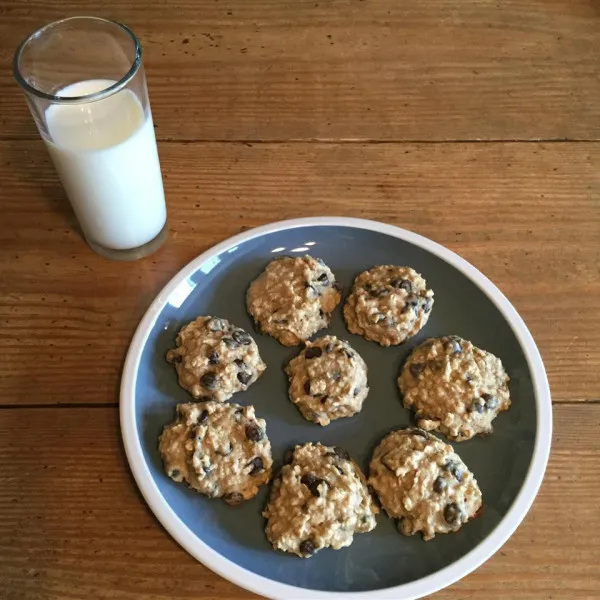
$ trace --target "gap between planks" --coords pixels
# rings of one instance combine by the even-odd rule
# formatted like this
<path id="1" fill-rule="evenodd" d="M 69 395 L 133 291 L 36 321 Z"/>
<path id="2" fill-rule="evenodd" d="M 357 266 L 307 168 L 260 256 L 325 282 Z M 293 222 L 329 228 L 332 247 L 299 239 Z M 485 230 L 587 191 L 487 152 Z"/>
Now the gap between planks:
<path id="1" fill-rule="evenodd" d="M 557 144 L 566 143 L 571 144 L 575 143 L 592 144 L 600 142 L 600 138 L 579 139 L 575 138 L 537 138 L 525 139 L 513 138 L 465 139 L 447 139 L 443 140 L 411 139 L 347 138 L 283 138 L 249 139 L 187 138 L 161 137 L 157 135 L 156 139 L 158 143 L 211 144 L 243 144 L 247 145 L 262 144 L 371 144 L 375 145 L 396 144 L 443 145 L 448 144 Z M 40 136 L 0 136 L 0 142 L 17 142 L 40 141 Z"/>

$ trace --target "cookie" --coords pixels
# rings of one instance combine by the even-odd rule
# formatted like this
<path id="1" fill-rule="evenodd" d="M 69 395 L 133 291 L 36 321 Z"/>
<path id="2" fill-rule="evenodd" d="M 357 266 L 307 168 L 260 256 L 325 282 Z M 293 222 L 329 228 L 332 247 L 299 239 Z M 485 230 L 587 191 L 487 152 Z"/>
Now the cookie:
<path id="1" fill-rule="evenodd" d="M 343 312 L 349 331 L 384 346 L 401 344 L 421 330 L 427 322 L 434 303 L 433 291 L 427 288 L 425 279 L 411 268 L 391 265 L 380 265 L 362 273 L 355 278 L 352 289 L 345 303 Z"/>
<path id="2" fill-rule="evenodd" d="M 375 515 L 378 511 L 369 493 L 364 476 L 345 450 L 338 447 L 330 447 L 319 444 L 308 443 L 295 448 L 288 464 L 284 465 L 274 481 L 269 501 L 263 513 L 267 521 L 265 534 L 275 549 L 295 554 L 307 558 L 324 548 L 331 547 L 337 549 L 351 545 L 354 533 L 371 531 L 376 525 Z"/>
<path id="3" fill-rule="evenodd" d="M 472 343 L 457 336 L 447 336 L 428 340 L 413 350 L 402 369 L 398 383 L 405 407 L 415 411 L 417 423 L 422 429 L 439 431 L 454 441 L 464 441 L 476 435 L 484 435 L 492 432 L 492 423 L 498 413 L 508 409 L 511 403 L 508 385 L 509 378 L 503 367 L 501 360 L 490 353 L 475 347 Z"/>
<path id="4" fill-rule="evenodd" d="M 382 507 L 391 519 L 398 519 L 398 530 L 406 536 L 421 532 L 426 541 L 438 534 L 458 531 L 466 522 L 476 517 L 482 506 L 482 494 L 474 477 L 450 445 L 420 429 L 411 428 L 393 432 L 386 436 L 375 449 L 370 465 L 369 483 L 377 495 Z"/>
<path id="5" fill-rule="evenodd" d="M 206 316 L 198 318 L 181 329 L 176 339 L 176 348 L 169 350 L 166 356 L 167 361 L 175 364 L 180 386 L 190 392 L 194 398 L 204 401 L 213 400 L 221 402 L 225 401 L 238 391 L 246 390 L 262 374 L 266 367 L 260 356 L 258 348 L 252 337 L 247 332 L 231 324 L 227 320 L 217 317 Z"/>
<path id="6" fill-rule="evenodd" d="M 306 419 L 325 426 L 335 419 L 352 416 L 360 411 L 369 391 L 367 380 L 367 367 L 363 359 L 348 343 L 333 336 L 324 336 L 306 344 L 306 348 L 286 366 L 286 372 L 289 378 L 289 397 Z"/>
<path id="7" fill-rule="evenodd" d="M 246 299 L 248 313 L 252 316 L 259 330 L 270 335 L 286 346 L 299 345 L 319 330 L 329 325 L 331 313 L 341 300 L 341 294 L 333 273 L 322 260 L 306 256 L 302 257 L 281 257 L 270 262 L 262 273 L 251 284 L 247 292 Z"/>
<path id="8" fill-rule="evenodd" d="M 209 498 L 221 498 L 230 505 L 236 505 L 255 496 L 260 486 L 270 481 L 272 464 L 271 446 L 266 434 L 266 421 L 256 418 L 253 406 L 243 407 L 233 403 L 225 404 L 214 401 L 183 404 L 177 405 L 177 418 L 175 422 L 165 427 L 159 440 L 159 449 L 167 475 L 176 482 L 185 482 L 192 488 Z"/>

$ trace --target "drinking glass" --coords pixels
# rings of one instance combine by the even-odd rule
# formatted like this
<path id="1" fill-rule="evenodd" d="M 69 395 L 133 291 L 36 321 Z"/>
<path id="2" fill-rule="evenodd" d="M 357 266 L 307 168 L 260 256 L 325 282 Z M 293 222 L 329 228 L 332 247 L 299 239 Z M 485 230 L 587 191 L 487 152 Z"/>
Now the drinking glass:
<path id="1" fill-rule="evenodd" d="M 22 88 L 40 134 L 47 148 L 88 243 L 98 253 L 109 258 L 126 260 L 140 258 L 152 252 L 164 242 L 167 230 L 167 213 L 159 161 L 139 39 L 124 25 L 107 19 L 83 16 L 64 19 L 50 24 L 33 33 L 19 46 L 14 59 L 14 76 Z"/>

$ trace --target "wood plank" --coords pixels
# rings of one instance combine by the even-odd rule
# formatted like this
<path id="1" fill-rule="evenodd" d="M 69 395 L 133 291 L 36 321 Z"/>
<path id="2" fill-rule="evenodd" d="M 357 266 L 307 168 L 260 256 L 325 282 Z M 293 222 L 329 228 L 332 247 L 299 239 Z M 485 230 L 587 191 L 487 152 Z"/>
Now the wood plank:
<path id="1" fill-rule="evenodd" d="M 597 303 L 600 292 L 600 144 L 434 144 L 412 145 L 382 144 L 160 144 L 172 232 L 166 245 L 153 256 L 135 263 L 110 262 L 91 253 L 74 229 L 74 219 L 41 142 L 0 142 L 0 180 L 3 186 L 0 253 L 0 404 L 116 402 L 121 365 L 132 333 L 149 303 L 162 287 L 181 267 L 208 247 L 244 229 L 280 219 L 325 214 L 374 218 L 414 230 L 451 248 L 481 269 L 506 293 L 528 323 L 544 357 L 555 401 L 600 399 L 600 318 Z M 94 385 L 89 384 L 89 373 L 94 373 Z"/>
<path id="2" fill-rule="evenodd" d="M 73 598 L 124 600 L 143 597 L 159 600 L 169 598 L 240 599 L 252 596 L 209 572 L 177 546 L 155 520 L 143 502 L 128 471 L 120 440 L 117 410 L 103 407 L 71 409 L 49 408 L 0 410 L 0 587 L 6 600 L 47 600 Z M 489 562 L 461 582 L 433 597 L 443 600 L 463 600 L 468 597 L 506 598 L 508 584 L 511 598 L 520 600 L 546 598 L 596 598 L 600 587 L 600 522 L 597 517 L 597 498 L 600 491 L 600 405 L 556 406 L 554 446 L 546 480 L 529 516 L 508 543 Z"/>
<path id="3" fill-rule="evenodd" d="M 107 0 L 100 6 L 92 0 L 3 0 L 0 9 L 0 131 L 2 137 L 35 137 L 35 128 L 9 68 L 17 44 L 35 29 L 51 21 L 71 15 L 98 14 L 127 22 L 143 40 L 153 110 L 160 139 L 244 140 L 337 139 L 419 140 L 540 139 L 599 139 L 600 127 L 600 79 L 599 75 L 600 23 L 597 4 L 590 0 L 464 0 L 403 0 L 255 0 L 181 0 L 167 8 L 160 2 Z"/>

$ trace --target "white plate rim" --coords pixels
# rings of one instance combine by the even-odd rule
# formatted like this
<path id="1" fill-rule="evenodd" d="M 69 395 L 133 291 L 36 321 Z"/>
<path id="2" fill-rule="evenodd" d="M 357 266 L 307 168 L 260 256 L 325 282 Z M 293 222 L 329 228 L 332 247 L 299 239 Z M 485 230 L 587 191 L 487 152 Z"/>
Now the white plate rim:
<path id="1" fill-rule="evenodd" d="M 528 512 L 536 496 L 543 479 L 550 452 L 552 432 L 552 408 L 549 384 L 540 353 L 525 323 L 510 302 L 492 282 L 470 263 L 442 245 L 411 231 L 392 225 L 370 220 L 345 217 L 326 216 L 302 218 L 276 222 L 252 229 L 229 238 L 206 251 L 189 263 L 174 276 L 153 301 L 136 329 L 125 360 L 120 389 L 120 420 L 123 440 L 127 458 L 136 482 L 145 500 L 154 514 L 172 537 L 191 555 L 217 574 L 243 588 L 268 598 L 286 600 L 378 599 L 413 600 L 443 589 L 469 574 L 491 557 L 511 536 Z M 364 592 L 331 592 L 298 587 L 274 581 L 243 568 L 214 550 L 195 535 L 179 518 L 160 493 L 145 462 L 137 430 L 134 401 L 138 367 L 142 352 L 153 325 L 176 287 L 197 271 L 200 265 L 237 245 L 263 235 L 306 226 L 335 226 L 369 230 L 400 239 L 430 252 L 459 270 L 481 289 L 502 313 L 518 340 L 530 368 L 537 412 L 537 426 L 533 455 L 523 485 L 507 513 L 490 534 L 472 550 L 450 565 L 421 579 L 394 587 Z"/>

